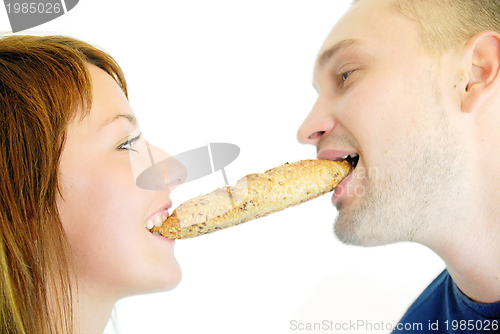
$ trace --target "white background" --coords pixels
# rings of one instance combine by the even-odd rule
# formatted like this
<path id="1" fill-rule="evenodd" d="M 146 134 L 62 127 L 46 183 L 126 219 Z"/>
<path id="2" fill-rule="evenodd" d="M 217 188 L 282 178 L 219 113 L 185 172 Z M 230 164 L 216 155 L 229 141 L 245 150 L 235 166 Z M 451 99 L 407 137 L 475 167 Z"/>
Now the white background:
<path id="1" fill-rule="evenodd" d="M 349 6 L 348 0 L 280 1 L 276 0 L 234 1 L 166 1 L 82 0 L 73 10 L 56 20 L 23 32 L 64 34 L 79 38 L 101 47 L 115 57 L 124 70 L 130 87 L 130 101 L 139 119 L 143 133 L 148 140 L 172 155 L 213 142 L 231 142 L 242 148 L 239 158 L 225 169 L 231 185 L 247 173 L 260 172 L 284 163 L 315 157 L 315 148 L 301 145 L 296 140 L 296 131 L 315 101 L 316 94 L 311 85 L 313 61 L 322 42 L 335 22 Z M 443 262 L 425 247 L 412 244 L 401 244 L 375 248 L 360 248 L 340 244 L 331 232 L 336 212 L 328 195 L 295 208 L 233 228 L 199 238 L 177 241 L 176 255 L 183 269 L 183 282 L 172 292 L 126 298 L 117 304 L 119 333 L 221 333 L 301 333 L 290 329 L 292 320 L 303 323 L 327 320 L 339 323 L 361 320 L 377 323 L 396 323 L 413 300 L 444 267 Z M 223 185 L 223 176 L 220 172 L 178 188 L 172 194 L 174 207 L 183 201 Z M 0 7 L 0 31 L 10 30 L 5 8 Z M 306 333 L 329 333 L 334 331 L 321 330 Z M 115 333 L 109 325 L 105 333 Z"/>

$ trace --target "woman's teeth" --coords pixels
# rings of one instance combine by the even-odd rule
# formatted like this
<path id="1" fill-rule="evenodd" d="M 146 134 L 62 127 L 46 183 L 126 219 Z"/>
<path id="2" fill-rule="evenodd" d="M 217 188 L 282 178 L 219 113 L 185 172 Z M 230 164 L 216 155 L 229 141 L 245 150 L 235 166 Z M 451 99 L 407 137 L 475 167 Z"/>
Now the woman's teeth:
<path id="1" fill-rule="evenodd" d="M 163 210 L 165 211 L 161 212 L 150 218 L 146 221 L 145 226 L 147 229 L 151 229 L 153 226 L 160 227 L 161 227 L 163 222 L 166 220 L 169 215 L 169 214 L 167 210 Z"/>

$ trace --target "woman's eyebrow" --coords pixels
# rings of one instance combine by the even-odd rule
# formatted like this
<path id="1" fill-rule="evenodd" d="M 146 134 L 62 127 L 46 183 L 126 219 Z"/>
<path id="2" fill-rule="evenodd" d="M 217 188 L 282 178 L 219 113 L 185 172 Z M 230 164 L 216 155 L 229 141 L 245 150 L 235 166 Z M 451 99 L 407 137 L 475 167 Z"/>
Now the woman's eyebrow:
<path id="1" fill-rule="evenodd" d="M 100 130 L 107 125 L 108 125 L 121 118 L 125 118 L 126 119 L 134 125 L 137 125 L 137 121 L 135 117 L 133 115 L 129 114 L 119 114 L 105 121 L 99 128 L 99 130 Z"/>

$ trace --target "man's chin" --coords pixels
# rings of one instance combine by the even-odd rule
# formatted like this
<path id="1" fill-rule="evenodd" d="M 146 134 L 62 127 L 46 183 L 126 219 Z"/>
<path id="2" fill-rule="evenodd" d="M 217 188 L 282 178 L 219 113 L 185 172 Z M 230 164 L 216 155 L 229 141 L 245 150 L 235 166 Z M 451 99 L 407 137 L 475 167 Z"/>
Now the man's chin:
<path id="1" fill-rule="evenodd" d="M 355 228 L 355 222 L 349 221 L 343 217 L 340 208 L 342 207 L 338 206 L 339 211 L 339 215 L 334 223 L 333 230 L 334 234 L 339 241 L 345 244 L 359 246 L 363 246 Z"/>
<path id="2" fill-rule="evenodd" d="M 372 247 L 390 244 L 399 241 L 396 240 L 394 235 L 387 231 L 382 231 L 373 220 L 369 221 L 362 219 L 355 219 L 351 217 L 347 217 L 340 212 L 334 224 L 333 230 L 336 237 L 339 241 L 345 244 L 350 245 L 368 247 Z"/>

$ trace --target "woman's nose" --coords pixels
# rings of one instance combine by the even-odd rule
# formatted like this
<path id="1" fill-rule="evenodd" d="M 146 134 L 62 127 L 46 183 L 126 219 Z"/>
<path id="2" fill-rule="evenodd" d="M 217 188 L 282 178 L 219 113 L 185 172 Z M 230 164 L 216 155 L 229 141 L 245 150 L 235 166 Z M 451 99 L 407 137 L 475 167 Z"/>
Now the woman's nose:
<path id="1" fill-rule="evenodd" d="M 327 135 L 332 132 L 335 126 L 335 122 L 334 118 L 332 114 L 328 112 L 328 108 L 322 102 L 319 97 L 309 114 L 298 129 L 297 136 L 298 141 L 303 144 L 309 144 L 317 146 L 323 136 Z"/>
<path id="2" fill-rule="evenodd" d="M 150 166 L 142 172 L 136 180 L 136 184 L 143 189 L 156 190 L 166 190 L 171 191 L 184 182 L 187 176 L 186 168 L 179 161 L 160 149 L 146 142 L 150 162 Z"/>

